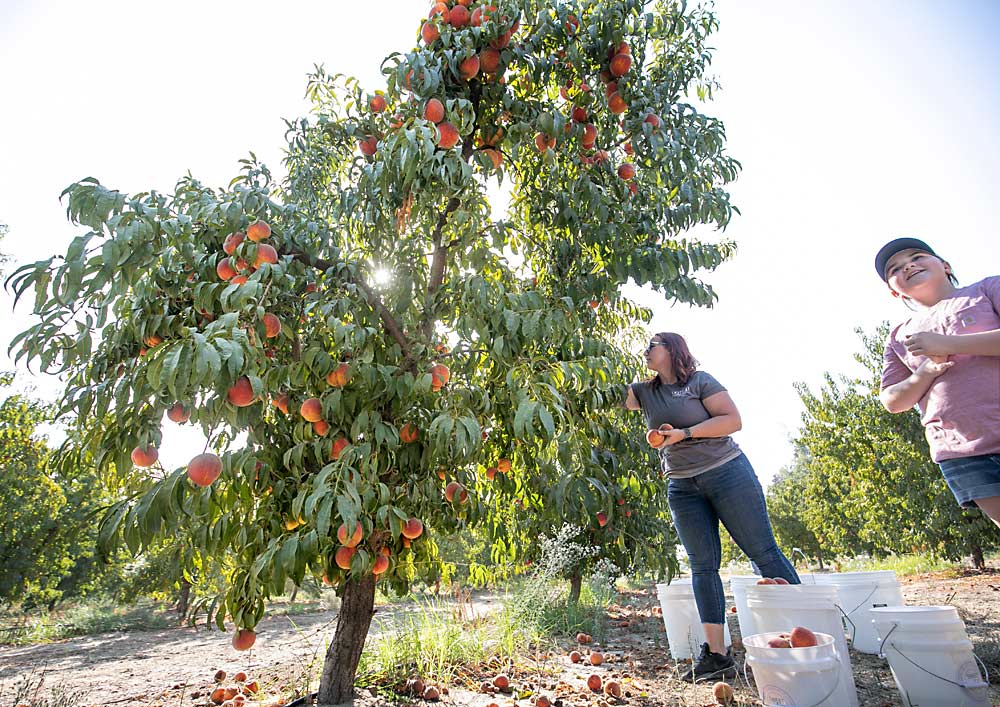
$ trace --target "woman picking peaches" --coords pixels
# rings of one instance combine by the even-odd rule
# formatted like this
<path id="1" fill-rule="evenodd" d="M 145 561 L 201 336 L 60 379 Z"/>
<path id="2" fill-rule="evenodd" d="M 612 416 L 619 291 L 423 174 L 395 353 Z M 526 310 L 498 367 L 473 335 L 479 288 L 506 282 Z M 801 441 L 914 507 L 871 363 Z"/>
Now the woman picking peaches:
<path id="1" fill-rule="evenodd" d="M 695 681 L 735 677 L 736 666 L 724 644 L 725 598 L 719 572 L 721 561 L 720 520 L 733 539 L 765 577 L 782 578 L 795 585 L 800 581 L 790 562 L 778 548 L 768 518 L 763 491 L 751 465 L 730 435 L 742 428 L 740 414 L 725 388 L 710 374 L 700 371 L 683 338 L 676 333 L 657 333 L 644 351 L 647 365 L 655 374 L 651 379 L 628 386 L 625 407 L 643 412 L 650 433 L 646 438 L 659 449 L 662 470 L 668 478 L 668 500 L 676 531 L 689 557 L 695 599 L 707 640 L 697 661 L 682 679 Z"/>

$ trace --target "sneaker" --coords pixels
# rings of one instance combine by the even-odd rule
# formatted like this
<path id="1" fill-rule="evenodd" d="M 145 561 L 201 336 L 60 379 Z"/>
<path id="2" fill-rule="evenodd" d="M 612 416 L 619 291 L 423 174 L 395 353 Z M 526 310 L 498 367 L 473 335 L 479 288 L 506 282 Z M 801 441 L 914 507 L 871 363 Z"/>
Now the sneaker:
<path id="1" fill-rule="evenodd" d="M 707 642 L 702 645 L 698 660 L 680 678 L 685 681 L 697 682 L 705 680 L 728 678 L 734 678 L 737 673 L 737 668 L 729 650 L 725 655 L 711 652 Z"/>

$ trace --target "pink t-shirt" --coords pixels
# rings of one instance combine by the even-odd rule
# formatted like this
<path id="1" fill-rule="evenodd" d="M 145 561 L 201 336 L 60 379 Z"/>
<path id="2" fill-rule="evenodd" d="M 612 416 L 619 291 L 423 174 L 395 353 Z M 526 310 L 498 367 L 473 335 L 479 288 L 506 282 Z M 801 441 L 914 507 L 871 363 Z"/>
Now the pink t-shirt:
<path id="1" fill-rule="evenodd" d="M 953 355 L 948 358 L 955 362 L 954 366 L 935 379 L 918 405 L 934 462 L 961 457 L 1000 453 L 1000 356 Z M 885 349 L 881 387 L 885 388 L 905 380 L 926 358 L 908 353 L 902 342 L 910 334 L 926 331 L 949 335 L 976 333 L 1000 329 L 1000 277 L 994 276 L 955 291 L 952 295 L 897 326 L 891 331 Z"/>

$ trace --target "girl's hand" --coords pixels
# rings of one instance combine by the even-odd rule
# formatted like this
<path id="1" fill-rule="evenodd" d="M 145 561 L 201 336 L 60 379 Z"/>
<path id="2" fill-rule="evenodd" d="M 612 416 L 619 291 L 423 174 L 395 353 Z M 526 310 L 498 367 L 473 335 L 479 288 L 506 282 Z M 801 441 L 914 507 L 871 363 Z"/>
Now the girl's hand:
<path id="1" fill-rule="evenodd" d="M 943 359 L 940 357 L 935 356 L 929 358 L 918 367 L 916 373 L 933 378 L 936 378 L 952 367 L 955 362 Z"/>
<path id="2" fill-rule="evenodd" d="M 907 336 L 903 342 L 908 352 L 914 355 L 930 356 L 946 356 L 955 352 L 951 345 L 953 337 L 929 332 L 920 332 Z"/>

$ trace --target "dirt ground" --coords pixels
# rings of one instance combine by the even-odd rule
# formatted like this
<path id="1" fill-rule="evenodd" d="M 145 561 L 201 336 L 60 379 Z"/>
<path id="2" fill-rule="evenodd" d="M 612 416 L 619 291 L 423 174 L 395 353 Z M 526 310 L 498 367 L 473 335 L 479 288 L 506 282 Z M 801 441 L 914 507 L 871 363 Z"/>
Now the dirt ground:
<path id="1" fill-rule="evenodd" d="M 0 647 L 0 707 L 12 705 L 16 683 L 45 681 L 32 702 L 38 706 L 55 691 L 63 696 L 53 706 L 206 707 L 216 670 L 245 671 L 261 682 L 261 692 L 247 704 L 275 705 L 276 695 L 286 700 L 308 689 L 306 676 L 318 670 L 337 615 L 332 611 L 289 617 L 270 617 L 260 624 L 257 646 L 247 654 L 238 653 L 230 646 L 228 634 L 188 628 L 88 636 L 50 644 L 25 647 Z M 621 595 L 620 602 L 610 608 L 607 634 L 603 644 L 583 648 L 603 651 L 606 660 L 598 667 L 575 665 L 566 656 L 579 645 L 569 641 L 555 653 L 523 657 L 515 666 L 508 666 L 512 692 L 484 695 L 477 687 L 494 674 L 471 675 L 450 687 L 440 703 L 470 707 L 485 707 L 494 702 L 500 707 L 528 707 L 539 694 L 547 695 L 556 707 L 670 706 L 699 707 L 715 704 L 710 685 L 687 685 L 676 678 L 687 666 L 670 659 L 662 619 L 654 615 L 654 589 Z M 990 653 L 995 665 L 1000 654 L 1000 570 L 986 573 L 937 573 L 901 578 L 904 600 L 911 605 L 955 605 L 960 611 L 978 653 Z M 903 706 L 886 661 L 852 651 L 852 665 L 862 707 Z M 592 692 L 584 684 L 591 673 L 619 680 L 624 690 L 621 700 Z M 425 608 L 411 604 L 386 607 L 377 612 L 373 632 L 390 629 L 396 617 Z M 732 681 L 737 705 L 759 706 L 756 689 L 740 676 Z M 485 596 L 475 599 L 471 613 L 483 615 L 497 606 L 496 598 Z M 744 662 L 735 615 L 730 621 L 738 665 Z M 990 704 L 1000 706 L 1000 681 L 991 675 Z M 357 707 L 390 704 L 364 693 L 356 701 Z"/>

